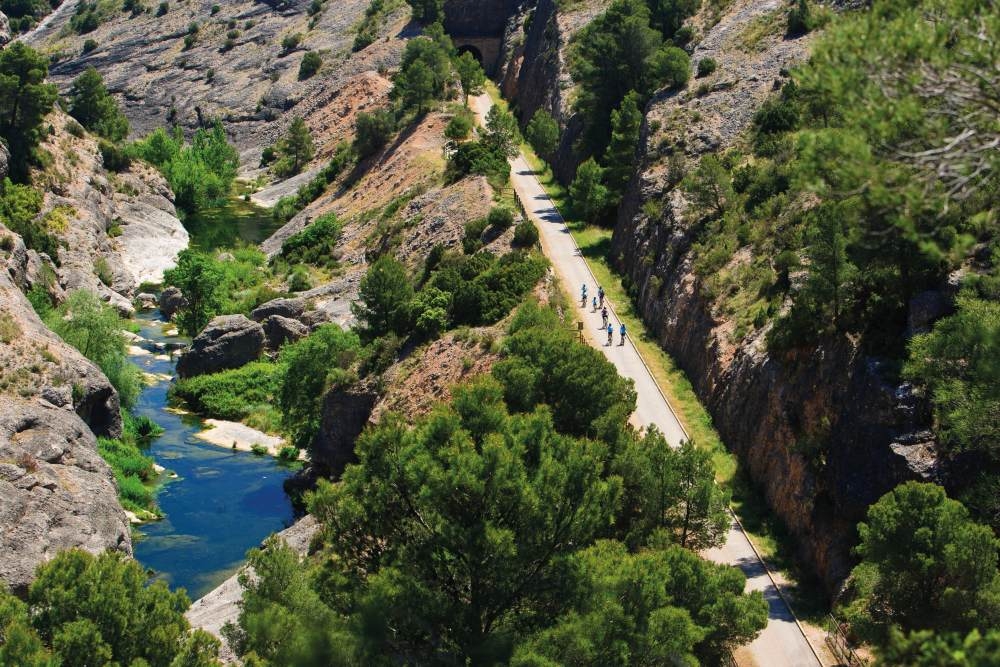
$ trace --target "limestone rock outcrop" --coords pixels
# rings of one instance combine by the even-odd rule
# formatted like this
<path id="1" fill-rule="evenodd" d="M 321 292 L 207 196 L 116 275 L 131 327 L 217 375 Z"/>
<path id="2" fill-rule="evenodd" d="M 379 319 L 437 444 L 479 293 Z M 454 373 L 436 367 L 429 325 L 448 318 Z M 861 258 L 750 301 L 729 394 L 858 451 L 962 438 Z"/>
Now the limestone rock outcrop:
<path id="1" fill-rule="evenodd" d="M 266 337 L 262 326 L 242 315 L 226 315 L 213 318 L 205 328 L 194 340 L 191 346 L 178 361 L 176 369 L 179 377 L 188 377 L 238 368 L 259 358 L 263 354 Z"/>
<path id="2" fill-rule="evenodd" d="M 22 596 L 34 577 L 35 569 L 63 549 L 78 547 L 97 554 L 109 548 L 132 553 L 129 523 L 117 497 L 113 473 L 97 452 L 95 437 L 84 422 L 73 412 L 39 399 L 29 401 L 0 396 L 0 581 Z"/>
<path id="3" fill-rule="evenodd" d="M 261 322 L 272 316 L 279 316 L 285 318 L 298 319 L 306 309 L 306 300 L 301 298 L 278 298 L 267 302 L 256 308 L 251 312 L 250 316 L 254 321 Z"/>
<path id="4" fill-rule="evenodd" d="M 309 334 L 309 328 L 297 320 L 273 314 L 261 323 L 266 337 L 266 344 L 269 349 L 277 351 L 282 345 L 300 340 Z"/>
<path id="5" fill-rule="evenodd" d="M 95 434 L 116 437 L 122 433 L 118 394 L 99 368 L 49 330 L 39 318 L 25 296 L 10 277 L 25 270 L 23 266 L 19 266 L 16 255 L 0 250 L 0 267 L 6 265 L 7 271 L 0 270 L 0 394 L 27 399 L 48 394 L 67 397 L 65 403 L 69 410 L 74 410 Z M 0 225 L 0 237 L 4 236 L 5 229 Z"/>
<path id="6" fill-rule="evenodd" d="M 159 299 L 159 310 L 165 319 L 171 320 L 177 311 L 186 305 L 186 301 L 180 289 L 173 286 L 169 286 L 161 292 Z"/>

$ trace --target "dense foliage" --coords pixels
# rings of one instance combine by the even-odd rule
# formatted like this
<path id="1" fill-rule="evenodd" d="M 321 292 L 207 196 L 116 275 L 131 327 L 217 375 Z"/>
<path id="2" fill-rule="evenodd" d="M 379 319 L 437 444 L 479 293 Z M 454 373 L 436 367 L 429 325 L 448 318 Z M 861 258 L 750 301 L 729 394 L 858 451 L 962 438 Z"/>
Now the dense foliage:
<path id="1" fill-rule="evenodd" d="M 176 127 L 173 136 L 163 129 L 158 129 L 147 137 L 133 144 L 132 151 L 135 155 L 157 166 L 167 179 L 175 196 L 175 203 L 182 212 L 190 214 L 225 198 L 229 193 L 236 175 L 239 159 L 236 149 L 228 143 L 223 127 L 217 121 L 210 130 L 200 129 L 196 131 L 190 144 L 186 144 L 181 129 Z"/>
<path id="2" fill-rule="evenodd" d="M 962 637 L 974 630 L 988 631 L 1000 627 L 1000 573 L 997 568 L 999 542 L 989 527 L 973 522 L 963 504 L 947 498 L 943 489 L 935 485 L 910 482 L 898 487 L 869 508 L 867 521 L 859 525 L 860 543 L 856 550 L 862 560 L 852 573 L 846 613 L 856 633 L 878 644 L 885 644 L 894 631 L 928 631 L 957 634 Z"/>
<path id="3" fill-rule="evenodd" d="M 330 212 L 319 216 L 301 231 L 291 236 L 283 242 L 281 250 L 281 257 L 293 264 L 303 263 L 332 268 L 336 265 L 337 261 L 334 255 L 335 246 L 340 237 L 342 226 L 335 213 Z"/>
<path id="4" fill-rule="evenodd" d="M 321 553 L 303 566 L 292 551 L 273 541 L 250 556 L 256 575 L 242 577 L 246 595 L 238 625 L 227 630 L 239 652 L 270 665 L 430 663 L 562 664 L 587 654 L 584 664 L 636 664 L 640 656 L 659 655 L 670 661 L 715 660 L 732 645 L 751 639 L 766 624 L 767 606 L 760 594 L 743 594 L 744 576 L 733 568 L 709 564 L 676 544 L 679 532 L 658 530 L 655 520 L 640 528 L 622 506 L 636 482 L 611 471 L 631 472 L 631 465 L 616 465 L 617 451 L 643 449 L 625 423 L 634 406 L 634 395 L 615 387 L 621 381 L 610 364 L 598 354 L 578 370 L 592 370 L 596 377 L 566 377 L 565 399 L 584 409 L 593 395 L 577 391 L 598 382 L 595 394 L 609 396 L 620 405 L 607 411 L 603 438 L 589 439 L 562 432 L 547 405 L 521 406 L 515 413 L 505 400 L 508 391 L 500 381 L 487 377 L 455 389 L 453 400 L 417 421 L 389 414 L 357 441 L 358 464 L 348 466 L 339 483 L 321 482 L 309 505 L 323 524 Z M 515 330 L 530 337 L 561 330 L 554 312 L 529 305 L 515 317 Z M 547 339 L 546 347 L 593 351 L 566 333 L 563 338 Z M 626 533 L 636 540 L 635 550 L 613 540 Z M 695 473 L 710 483 L 711 471 Z"/>
<path id="5" fill-rule="evenodd" d="M 4 178 L 0 183 L 0 220 L 7 228 L 20 235 L 27 247 L 46 254 L 58 265 L 59 261 L 58 251 L 60 244 L 59 240 L 48 227 L 46 217 L 40 215 L 44 195 L 38 190 L 26 185 L 13 184 L 10 179 Z"/>
<path id="6" fill-rule="evenodd" d="M 56 555 L 52 560 L 40 566 L 25 604 L 0 587 L 0 664 L 23 667 L 44 667 L 55 665 L 74 667 L 102 664 L 159 667 L 216 667 L 219 641 L 202 630 L 191 630 L 184 614 L 190 603 L 184 591 L 171 592 L 162 581 L 149 584 L 147 574 L 139 564 L 119 553 L 109 551 L 96 557 L 80 550 L 69 550 Z"/>
<path id="7" fill-rule="evenodd" d="M 89 67 L 85 72 L 75 79 L 69 93 L 69 113 L 87 129 L 112 142 L 120 142 L 128 136 L 129 124 L 114 98 L 108 93 L 101 76 L 94 67 Z"/>
<path id="8" fill-rule="evenodd" d="M 48 58 L 18 41 L 0 51 L 0 138 L 9 148 L 9 176 L 16 182 L 25 182 L 28 177 L 28 169 L 39 143 L 43 137 L 42 121 L 52 108 L 58 96 L 56 85 L 45 83 L 48 72 Z"/>
<path id="9" fill-rule="evenodd" d="M 299 187 L 294 196 L 284 196 L 275 204 L 272 213 L 277 221 L 286 222 L 322 195 L 328 187 L 332 183 L 355 161 L 356 155 L 351 145 L 341 141 L 336 147 L 328 164 L 323 168 L 307 183 Z"/>

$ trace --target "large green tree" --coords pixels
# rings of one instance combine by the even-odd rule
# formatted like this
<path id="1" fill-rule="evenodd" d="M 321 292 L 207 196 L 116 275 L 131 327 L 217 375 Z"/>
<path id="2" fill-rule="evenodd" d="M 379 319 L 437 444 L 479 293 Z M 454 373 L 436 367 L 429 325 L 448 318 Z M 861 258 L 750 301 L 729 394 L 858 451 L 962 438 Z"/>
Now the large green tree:
<path id="1" fill-rule="evenodd" d="M 322 483 L 310 506 L 324 525 L 324 538 L 338 558 L 328 563 L 348 579 L 362 578 L 364 586 L 353 602 L 367 623 L 364 638 L 372 655 L 397 654 L 410 661 L 494 663 L 505 659 L 518 632 L 549 617 L 562 603 L 561 594 L 574 570 L 565 557 L 592 541 L 608 524 L 618 504 L 620 482 L 601 477 L 607 446 L 558 434 L 546 409 L 510 417 L 503 403 L 503 388 L 486 378 L 456 391 L 452 407 L 441 407 L 411 430 L 403 417 L 391 416 L 360 438 L 356 446 L 359 464 L 347 468 L 339 485 Z"/>
<path id="2" fill-rule="evenodd" d="M 481 64 L 470 52 L 466 52 L 455 59 L 455 68 L 457 72 L 462 86 L 464 103 L 467 107 L 469 95 L 473 96 L 482 94 L 486 80 L 486 76 Z"/>
<path id="3" fill-rule="evenodd" d="M 371 265 L 360 283 L 358 300 L 351 306 L 353 314 L 362 322 L 364 334 L 369 340 L 392 332 L 405 333 L 409 323 L 409 306 L 413 296 L 413 288 L 404 267 L 397 259 L 385 254 Z"/>
<path id="4" fill-rule="evenodd" d="M 357 334 L 352 331 L 346 331 L 334 324 L 327 324 L 320 327 L 305 339 L 285 346 L 281 352 L 280 360 L 285 368 L 279 394 L 279 405 L 281 409 L 283 425 L 297 447 L 310 447 L 319 429 L 323 398 L 331 388 L 348 384 L 357 379 L 351 370 L 360 350 L 360 341 Z"/>
<path id="5" fill-rule="evenodd" d="M 221 303 L 221 282 L 223 276 L 213 259 L 204 253 L 191 249 L 184 249 L 179 255 L 176 267 L 165 272 L 164 283 L 179 288 L 184 295 L 185 303 L 177 312 L 176 319 L 180 331 L 189 336 L 196 336 L 219 311 Z"/>
<path id="6" fill-rule="evenodd" d="M 639 104 L 640 100 L 639 94 L 631 90 L 622 101 L 620 106 L 611 113 L 611 136 L 605 159 L 606 164 L 605 179 L 608 188 L 616 202 L 620 200 L 632 175 L 635 162 L 635 155 L 640 133 L 643 117 Z"/>
<path id="7" fill-rule="evenodd" d="M 883 641 L 889 628 L 897 626 L 907 631 L 922 630 L 965 632 L 978 628 L 995 628 L 1000 622 L 1000 574 L 997 569 L 999 542 L 989 527 L 973 522 L 963 504 L 948 498 L 942 488 L 932 484 L 907 482 L 887 494 L 869 508 L 866 521 L 858 526 L 860 541 L 856 551 L 862 560 L 853 573 L 855 597 L 848 611 L 859 631 L 878 641 Z"/>
<path id="8" fill-rule="evenodd" d="M 48 58 L 21 42 L 15 42 L 0 51 L 0 136 L 7 145 L 10 153 L 10 175 L 15 181 L 24 182 L 28 177 L 28 168 L 34 150 L 42 138 L 41 124 L 44 118 L 51 110 L 58 96 L 56 85 L 44 83 L 48 73 Z"/>
<path id="9" fill-rule="evenodd" d="M 119 553 L 109 552 L 93 556 L 81 550 L 69 550 L 60 553 L 39 568 L 29 591 L 26 605 L 0 588 L 0 664 L 22 667 L 51 667 L 55 665 L 82 667 L 99 664 L 144 665 L 151 667 L 218 667 L 219 641 L 201 630 L 192 631 L 184 615 L 190 603 L 183 590 L 171 592 L 163 582 L 149 583 L 147 574 L 139 564 Z"/>
<path id="10" fill-rule="evenodd" d="M 520 134 L 516 120 L 512 114 L 501 109 L 498 105 L 493 105 L 487 114 L 485 132 L 482 139 L 484 146 L 494 154 L 503 158 L 510 158 L 516 156 L 519 150 Z"/>
<path id="11" fill-rule="evenodd" d="M 710 452 L 698 448 L 690 441 L 683 442 L 679 448 L 671 448 L 662 433 L 653 427 L 640 439 L 631 437 L 614 461 L 613 468 L 626 482 L 622 525 L 628 527 L 630 534 L 623 536 L 627 543 L 634 545 L 643 543 L 654 530 L 661 530 L 680 546 L 696 550 L 722 545 L 732 521 L 728 508 L 729 495 L 715 483 L 715 471 Z"/>
<path id="12" fill-rule="evenodd" d="M 558 123 L 545 109 L 538 109 L 532 117 L 527 126 L 525 132 L 526 137 L 537 154 L 545 159 L 549 159 L 555 151 L 558 145 L 560 132 Z"/>
<path id="13" fill-rule="evenodd" d="M 102 77 L 95 68 L 89 66 L 73 83 L 69 93 L 69 113 L 86 128 L 111 141 L 118 142 L 125 139 L 129 131 L 129 124 L 113 97 L 108 93 Z"/>
<path id="14" fill-rule="evenodd" d="M 575 556 L 583 580 L 571 603 L 571 611 L 559 618 L 553 627 L 543 630 L 519 647 L 511 663 L 516 667 L 575 664 L 609 666 L 718 664 L 727 651 L 752 639 L 767 623 L 767 605 L 759 592 L 744 595 L 745 577 L 736 569 L 706 562 L 690 551 L 675 547 L 630 553 L 622 543 L 603 541 Z"/>

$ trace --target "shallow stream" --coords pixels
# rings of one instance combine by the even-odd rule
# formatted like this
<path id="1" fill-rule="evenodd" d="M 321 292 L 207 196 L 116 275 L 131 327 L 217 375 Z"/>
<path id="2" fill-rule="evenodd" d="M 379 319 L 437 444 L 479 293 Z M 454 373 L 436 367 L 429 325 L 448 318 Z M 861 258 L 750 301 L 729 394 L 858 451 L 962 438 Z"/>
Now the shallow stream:
<path id="1" fill-rule="evenodd" d="M 175 359 L 156 349 L 158 344 L 169 346 L 187 342 L 177 337 L 165 337 L 158 312 L 136 315 L 143 341 L 140 346 L 151 354 L 131 354 L 131 358 L 143 371 L 159 376 L 159 381 L 143 390 L 134 412 L 151 418 L 166 431 L 153 441 L 148 452 L 158 464 L 178 475 L 164 484 L 156 499 L 166 518 L 138 526 L 139 537 L 135 543 L 135 557 L 144 566 L 153 570 L 173 588 L 185 587 L 191 599 L 197 599 L 217 586 L 241 566 L 246 551 L 271 534 L 290 525 L 293 519 L 293 507 L 283 488 L 283 482 L 292 472 L 273 459 L 211 445 L 195 438 L 195 434 L 202 430 L 202 421 L 195 416 L 179 414 L 168 409 L 167 393 L 174 373 Z"/>

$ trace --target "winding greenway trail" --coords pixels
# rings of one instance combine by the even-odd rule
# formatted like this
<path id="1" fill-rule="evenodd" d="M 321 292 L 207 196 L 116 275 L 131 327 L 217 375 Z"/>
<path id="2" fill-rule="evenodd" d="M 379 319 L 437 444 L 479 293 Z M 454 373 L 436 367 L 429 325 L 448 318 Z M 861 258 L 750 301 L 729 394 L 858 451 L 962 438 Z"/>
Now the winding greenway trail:
<path id="1" fill-rule="evenodd" d="M 540 183 L 523 155 L 512 158 L 512 184 L 529 217 L 538 227 L 542 248 L 571 297 L 578 297 L 581 284 L 588 285 L 588 304 L 581 308 L 579 298 L 574 304 L 573 320 L 583 322 L 583 331 L 589 343 L 602 351 L 623 376 L 634 381 L 638 399 L 632 422 L 639 427 L 657 425 L 672 446 L 678 447 L 687 434 L 636 348 L 628 340 L 620 346 L 619 321 L 609 300 L 605 299 L 614 329 L 614 342 L 607 347 L 607 335 L 602 331 L 600 312 L 593 312 L 589 300 L 596 293 L 598 285 L 562 217 Z M 821 664 L 764 564 L 734 517 L 725 546 L 707 551 L 702 555 L 713 561 L 739 567 L 746 574 L 748 589 L 761 591 L 769 604 L 769 624 L 756 640 L 738 652 L 737 659 L 740 664 L 764 667 L 814 667 Z M 481 125 L 492 104 L 488 94 L 469 99 Z"/>

